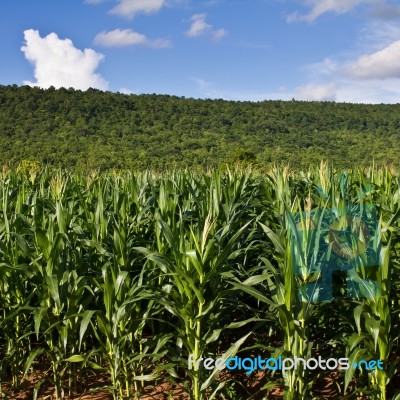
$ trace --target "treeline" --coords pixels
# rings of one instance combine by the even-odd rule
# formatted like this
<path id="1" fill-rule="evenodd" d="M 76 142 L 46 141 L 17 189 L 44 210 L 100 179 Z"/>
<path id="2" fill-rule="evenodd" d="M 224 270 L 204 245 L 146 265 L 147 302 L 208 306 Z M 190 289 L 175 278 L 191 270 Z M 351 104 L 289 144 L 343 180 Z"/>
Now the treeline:
<path id="1" fill-rule="evenodd" d="M 44 89 L 12 86 L 0 86 L 0 142 L 1 164 L 17 165 L 23 160 L 36 161 L 40 163 L 71 168 L 145 168 L 162 169 L 166 167 L 210 167 L 237 162 L 250 163 L 261 167 L 276 163 L 282 163 L 303 168 L 322 159 L 333 162 L 337 167 L 364 166 L 374 160 L 378 163 L 399 166 L 400 136 L 400 105 L 369 105 L 327 102 L 276 101 L 250 102 L 238 102 L 219 100 L 202 100 L 164 95 L 126 95 L 90 89 L 84 92 L 72 89 Z"/>

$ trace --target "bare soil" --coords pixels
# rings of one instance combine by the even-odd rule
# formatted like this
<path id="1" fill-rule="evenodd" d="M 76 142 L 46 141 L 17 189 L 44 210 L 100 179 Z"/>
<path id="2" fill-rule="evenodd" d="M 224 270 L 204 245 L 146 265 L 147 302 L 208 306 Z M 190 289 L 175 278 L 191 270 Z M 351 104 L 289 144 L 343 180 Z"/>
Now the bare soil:
<path id="1" fill-rule="evenodd" d="M 261 388 L 273 378 L 261 370 L 249 376 L 237 371 L 222 371 L 221 379 L 229 379 L 237 381 L 240 391 L 236 392 L 235 400 L 247 400 L 251 395 L 256 400 L 266 399 L 270 400 L 283 400 L 283 387 L 278 384 L 267 391 Z M 110 382 L 106 374 L 91 372 L 89 376 L 77 382 L 77 391 L 69 396 L 66 392 L 62 398 L 66 400 L 112 400 L 112 395 L 108 389 Z M 148 385 L 141 389 L 141 395 L 131 400 L 189 400 L 189 396 L 184 391 L 182 387 L 170 385 L 167 381 L 152 385 Z M 325 376 L 320 376 L 314 383 L 314 394 L 316 399 L 336 400 L 342 398 L 340 390 L 343 386 L 343 376 L 335 370 Z M 0 399 L 9 400 L 33 400 L 35 384 L 46 378 L 45 372 L 29 375 L 21 384 L 18 390 L 12 389 L 10 382 L 3 383 Z M 47 381 L 40 386 L 38 400 L 55 400 L 54 387 Z M 399 379 L 396 375 L 388 387 L 388 393 L 399 389 Z M 357 386 L 357 382 L 354 379 L 349 388 Z M 359 397 L 356 399 L 367 399 L 367 397 Z"/>

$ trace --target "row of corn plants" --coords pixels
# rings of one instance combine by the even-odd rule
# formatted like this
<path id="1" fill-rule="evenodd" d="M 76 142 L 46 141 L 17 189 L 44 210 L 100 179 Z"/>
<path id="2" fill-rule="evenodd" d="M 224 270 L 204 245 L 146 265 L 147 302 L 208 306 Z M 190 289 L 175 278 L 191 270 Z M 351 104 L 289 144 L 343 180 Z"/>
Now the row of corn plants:
<path id="1" fill-rule="evenodd" d="M 107 379 L 108 385 L 100 390 L 109 390 L 115 399 L 139 398 L 152 386 L 163 383 L 182 390 L 193 400 L 218 399 L 283 398 L 287 399 L 352 398 L 384 400 L 399 397 L 395 387 L 399 380 L 400 293 L 399 234 L 400 200 L 400 177 L 385 167 L 341 172 L 322 164 L 303 172 L 278 167 L 267 171 L 229 170 L 199 172 L 178 170 L 158 174 L 150 172 L 90 172 L 82 174 L 29 167 L 2 171 L 0 178 L 0 394 L 6 399 L 18 392 L 28 377 L 39 377 L 31 389 L 33 398 L 38 398 L 46 386 L 53 388 L 55 399 L 64 399 L 87 391 L 86 381 L 93 374 Z M 312 370 L 303 368 L 281 371 L 266 370 L 261 374 L 204 368 L 202 361 L 209 357 L 227 359 L 237 355 L 241 357 L 285 358 L 348 357 L 350 363 L 374 359 L 383 360 L 384 370 Z M 367 226 L 369 234 L 354 223 L 374 209 L 376 226 Z M 187 364 L 190 356 L 193 362 L 192 368 Z M 329 382 L 331 393 L 324 391 Z"/>

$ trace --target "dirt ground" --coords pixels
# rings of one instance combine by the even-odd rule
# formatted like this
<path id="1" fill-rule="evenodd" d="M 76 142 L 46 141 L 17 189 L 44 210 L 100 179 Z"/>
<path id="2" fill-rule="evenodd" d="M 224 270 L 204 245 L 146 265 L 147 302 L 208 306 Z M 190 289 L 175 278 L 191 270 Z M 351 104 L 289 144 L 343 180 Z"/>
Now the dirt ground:
<path id="1" fill-rule="evenodd" d="M 260 400 L 264 399 L 273 400 L 280 400 L 284 397 L 282 387 L 276 386 L 270 389 L 269 392 L 260 390 L 268 381 L 268 377 L 264 372 L 260 371 L 250 377 L 239 373 L 231 371 L 228 376 L 223 376 L 222 379 L 230 378 L 239 382 L 244 390 L 236 393 L 235 400 L 247 400 L 250 394 L 254 395 L 254 400 Z M 93 373 L 84 380 L 78 382 L 77 388 L 77 392 L 70 396 L 65 392 L 63 399 L 68 400 L 112 400 L 112 394 L 106 388 L 111 384 L 105 373 Z M 183 388 L 166 383 L 161 383 L 154 385 L 148 385 L 141 389 L 141 395 L 135 398 L 133 396 L 131 400 L 189 400 L 189 396 L 184 392 Z M 329 375 L 317 378 L 314 383 L 315 387 L 314 394 L 316 399 L 337 400 L 343 397 L 339 389 L 343 386 L 343 378 L 337 371 L 332 371 Z M 29 376 L 23 381 L 18 390 L 12 390 L 10 383 L 3 383 L 2 388 L 2 398 L 0 394 L 0 400 L 32 400 L 34 397 L 34 389 L 37 384 L 46 377 L 44 373 L 38 373 Z M 54 400 L 54 387 L 46 382 L 40 387 L 38 400 Z M 391 397 L 389 393 L 398 390 L 400 381 L 397 375 L 390 383 L 388 390 L 389 399 Z M 357 387 L 357 383 L 354 379 L 350 386 Z M 368 397 L 362 396 L 356 399 L 368 399 Z"/>
<path id="2" fill-rule="evenodd" d="M 89 379 L 78 383 L 78 393 L 75 393 L 71 396 L 65 393 L 63 399 L 68 400 L 112 400 L 112 394 L 106 389 L 110 382 L 105 374 L 94 374 L 94 372 Z M 175 387 L 168 383 L 160 383 L 156 385 L 148 385 L 140 390 L 142 394 L 136 398 L 132 398 L 132 400 L 189 400 L 189 396 L 184 392 L 183 388 L 176 386 Z M 20 386 L 19 390 L 12 390 L 10 383 L 3 384 L 2 390 L 5 395 L 4 399 L 9 400 L 32 400 L 35 386 L 46 376 L 42 373 L 37 373 L 27 377 Z M 247 389 L 255 394 L 265 383 L 264 376 L 262 372 L 254 376 L 249 383 Z M 38 400 L 54 400 L 54 387 L 46 383 L 41 386 L 39 393 Z M 270 393 L 269 399 L 273 400 L 282 398 L 282 390 L 277 388 Z M 248 397 L 245 393 L 239 394 L 236 400 L 244 400 Z M 261 400 L 265 395 L 265 391 L 263 391 L 264 395 L 259 397 Z M 231 379 L 235 379 L 235 376 L 230 376 Z M 237 378 L 242 378 L 238 375 Z"/>

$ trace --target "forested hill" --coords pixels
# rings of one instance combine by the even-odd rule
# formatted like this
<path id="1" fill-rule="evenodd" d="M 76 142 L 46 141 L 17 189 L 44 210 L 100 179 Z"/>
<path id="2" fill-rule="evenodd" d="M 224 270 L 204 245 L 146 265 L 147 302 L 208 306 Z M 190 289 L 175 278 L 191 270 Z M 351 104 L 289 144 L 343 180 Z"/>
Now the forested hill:
<path id="1" fill-rule="evenodd" d="M 339 167 L 370 164 L 374 158 L 377 163 L 400 165 L 400 105 L 364 105 L 328 102 L 268 101 L 255 103 L 218 100 L 199 100 L 163 95 L 126 95 L 90 89 L 86 92 L 70 89 L 49 90 L 20 86 L 0 86 L 0 138 L 1 164 L 16 164 L 23 160 L 36 161 L 43 163 L 68 167 L 135 168 L 151 167 L 158 168 L 177 166 L 211 166 L 238 161 L 260 165 L 285 162 L 297 167 L 303 167 L 322 159 L 331 160 Z"/>

